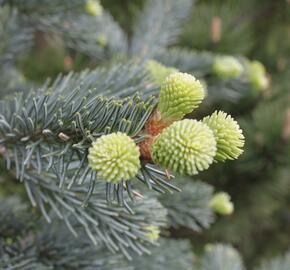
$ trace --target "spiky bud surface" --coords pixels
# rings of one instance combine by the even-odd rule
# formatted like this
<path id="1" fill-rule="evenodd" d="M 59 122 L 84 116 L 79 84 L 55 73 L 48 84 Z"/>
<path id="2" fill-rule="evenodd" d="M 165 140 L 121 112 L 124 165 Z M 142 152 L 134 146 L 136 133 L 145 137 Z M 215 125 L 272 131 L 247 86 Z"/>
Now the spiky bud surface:
<path id="1" fill-rule="evenodd" d="M 160 231 L 159 227 L 158 226 L 150 225 L 145 228 L 147 232 L 146 235 L 149 240 L 153 242 L 157 241 L 159 239 Z"/>
<path id="2" fill-rule="evenodd" d="M 224 112 L 220 111 L 216 111 L 210 116 L 208 116 L 203 119 L 203 122 L 209 126 L 213 131 L 216 139 L 217 145 L 217 149 L 215 159 L 217 161 L 224 161 L 228 159 L 232 160 L 238 158 L 243 152 L 244 141 L 244 137 L 240 128 L 237 122 L 229 115 Z"/>
<path id="3" fill-rule="evenodd" d="M 213 72 L 219 77 L 223 79 L 229 79 L 239 77 L 242 73 L 244 69 L 242 64 L 234 57 L 230 56 L 217 56 L 214 61 L 213 66 Z"/>
<path id="4" fill-rule="evenodd" d="M 120 132 L 104 135 L 97 139 L 92 145 L 89 149 L 89 153 L 88 158 L 89 164 L 92 169 L 97 172 L 97 175 L 105 181 L 114 183 L 118 183 L 122 180 L 128 180 L 136 175 L 140 167 L 140 155 L 139 148 L 131 138 L 125 134 Z"/>
<path id="5" fill-rule="evenodd" d="M 269 85 L 269 80 L 266 73 L 266 70 L 262 63 L 261 63 L 257 61 L 253 61 L 248 63 L 247 68 L 248 79 L 254 89 L 259 90 L 265 90 Z"/>
<path id="6" fill-rule="evenodd" d="M 178 72 L 172 74 L 167 77 L 161 87 L 160 91 L 158 109 L 161 115 L 161 119 L 165 121 L 171 122 L 182 119 L 185 115 L 193 111 L 201 103 L 205 96 L 205 92 L 203 87 L 199 80 L 190 74 Z"/>
<path id="7" fill-rule="evenodd" d="M 171 125 L 163 130 L 159 136 L 155 140 L 152 146 L 152 157 L 154 162 L 166 168 L 183 175 L 193 175 L 198 174 L 198 172 L 207 169 L 213 161 L 216 151 L 216 143 L 214 135 L 211 129 L 206 125 L 196 120 L 185 119 L 185 120 L 175 122 Z"/>
<path id="8" fill-rule="evenodd" d="M 173 73 L 178 72 L 178 70 L 177 69 L 172 67 L 168 67 L 154 60 L 149 60 L 146 65 L 146 67 L 149 73 L 154 81 L 157 85 L 161 85 L 168 76 Z"/>
<path id="9" fill-rule="evenodd" d="M 103 11 L 103 8 L 98 0 L 87 0 L 86 4 L 85 5 L 85 9 L 87 13 L 93 16 L 98 16 L 102 15 Z"/>
<path id="10" fill-rule="evenodd" d="M 213 196 L 209 203 L 210 208 L 216 212 L 222 215 L 228 215 L 232 214 L 234 210 L 234 206 L 232 202 L 231 203 L 231 198 L 229 194 L 225 192 L 219 192 Z"/>

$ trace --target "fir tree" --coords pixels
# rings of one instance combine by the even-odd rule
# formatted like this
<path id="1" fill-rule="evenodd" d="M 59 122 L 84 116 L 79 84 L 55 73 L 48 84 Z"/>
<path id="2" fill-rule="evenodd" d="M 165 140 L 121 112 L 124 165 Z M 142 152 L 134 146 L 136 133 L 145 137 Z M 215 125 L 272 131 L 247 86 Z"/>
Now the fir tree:
<path id="1" fill-rule="evenodd" d="M 170 229 L 184 227 L 199 233 L 214 222 L 215 213 L 230 214 L 220 210 L 228 207 L 229 201 L 223 200 L 213 203 L 217 196 L 210 185 L 181 175 L 196 175 L 201 171 L 209 169 L 214 162 L 238 158 L 242 151 L 244 139 L 237 122 L 223 112 L 215 113 L 202 120 L 184 118 L 199 106 L 205 115 L 211 109 L 209 105 L 221 100 L 238 101 L 265 87 L 248 71 L 253 65 L 247 58 L 193 51 L 171 46 L 176 42 L 182 25 L 192 5 L 190 0 L 175 1 L 171 0 L 147 1 L 129 36 L 98 1 L 1 0 L 1 24 L 0 35 L 4 41 L 0 53 L 1 71 L 0 132 L 0 151 L 6 173 L 0 185 L 5 198 L 0 200 L 0 265 L 2 269 L 185 269 L 198 268 L 208 270 L 235 264 L 237 269 L 243 269 L 243 264 L 237 252 L 228 246 L 209 246 L 205 255 L 194 264 L 190 244 L 185 240 L 170 239 Z M 52 72 L 44 69 L 42 73 L 55 77 L 43 82 L 42 74 L 36 79 L 29 73 L 34 53 L 47 47 L 48 63 L 53 54 L 61 54 L 57 69 L 68 74 L 55 76 L 55 65 Z M 265 70 L 259 68 L 258 76 L 265 77 Z M 28 198 L 34 211 L 23 202 Z M 16 188 L 11 192 L 8 187 L 11 181 Z M 222 61 L 217 70 L 217 61 L 230 59 L 234 61 Z M 86 65 L 91 68 L 81 71 Z"/>

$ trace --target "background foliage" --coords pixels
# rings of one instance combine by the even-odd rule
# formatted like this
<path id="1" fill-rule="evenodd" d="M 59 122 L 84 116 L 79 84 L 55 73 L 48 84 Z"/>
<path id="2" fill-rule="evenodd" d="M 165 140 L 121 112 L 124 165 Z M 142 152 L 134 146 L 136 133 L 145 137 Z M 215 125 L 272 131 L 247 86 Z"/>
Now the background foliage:
<path id="1" fill-rule="evenodd" d="M 198 1 L 185 27 L 179 45 L 200 50 L 209 50 L 219 53 L 244 55 L 252 59 L 258 59 L 265 64 L 271 77 L 272 85 L 270 90 L 257 100 L 248 101 L 243 100 L 237 104 L 229 105 L 229 110 L 238 117 L 246 136 L 246 150 L 242 158 L 236 162 L 212 170 L 207 177 L 210 182 L 222 190 L 227 190 L 232 196 L 236 207 L 235 212 L 229 220 L 219 220 L 213 227 L 210 233 L 212 238 L 220 240 L 225 239 L 233 244 L 242 252 L 247 264 L 252 265 L 258 263 L 261 258 L 271 256 L 289 248 L 289 142 L 288 131 L 289 121 L 289 88 L 287 84 L 289 74 L 290 46 L 289 26 L 290 22 L 290 6 L 289 1 Z"/>

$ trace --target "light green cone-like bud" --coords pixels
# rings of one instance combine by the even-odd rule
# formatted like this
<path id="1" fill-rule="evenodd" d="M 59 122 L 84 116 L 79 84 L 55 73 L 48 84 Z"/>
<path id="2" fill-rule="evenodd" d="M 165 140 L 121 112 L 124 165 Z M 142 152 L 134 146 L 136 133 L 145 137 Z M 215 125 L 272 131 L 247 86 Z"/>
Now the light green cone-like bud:
<path id="1" fill-rule="evenodd" d="M 96 140 L 89 149 L 88 161 L 91 168 L 97 172 L 97 175 L 105 181 L 114 183 L 118 183 L 122 180 L 128 180 L 136 175 L 140 167 L 140 154 L 138 146 L 134 142 L 130 137 L 123 133 L 119 132 L 106 135 L 104 135 Z"/>
<path id="2" fill-rule="evenodd" d="M 153 242 L 157 241 L 159 239 L 160 231 L 159 227 L 158 226 L 150 225 L 145 228 L 147 232 L 147 234 L 146 235 L 149 240 Z"/>
<path id="3" fill-rule="evenodd" d="M 161 115 L 161 119 L 169 122 L 182 119 L 186 114 L 191 113 L 193 109 L 197 108 L 204 98 L 205 92 L 203 87 L 199 80 L 190 74 L 178 72 L 172 74 L 168 76 L 164 82 L 161 87 L 159 99 L 158 109 Z"/>
<path id="4" fill-rule="evenodd" d="M 216 161 L 224 161 L 228 159 L 232 160 L 238 158 L 243 152 L 244 141 L 244 137 L 240 128 L 237 122 L 229 115 L 221 111 L 216 111 L 210 116 L 208 116 L 203 119 L 203 122 L 209 126 L 213 130 L 217 143 L 217 150 L 215 158 Z"/>
<path id="5" fill-rule="evenodd" d="M 269 85 L 269 80 L 267 76 L 265 68 L 262 63 L 261 63 L 257 61 L 253 61 L 253 62 L 248 63 L 247 68 L 248 79 L 249 81 L 255 89 L 260 90 L 265 90 Z"/>
<path id="6" fill-rule="evenodd" d="M 103 8 L 98 0 L 87 0 L 85 7 L 86 12 L 91 15 L 94 16 L 98 16 L 102 15 L 103 11 Z"/>
<path id="7" fill-rule="evenodd" d="M 213 196 L 209 203 L 210 208 L 211 208 L 216 212 L 222 215 L 228 215 L 232 214 L 234 210 L 234 206 L 232 202 L 231 203 L 231 198 L 229 194 L 225 192 L 219 192 Z"/>
<path id="8" fill-rule="evenodd" d="M 219 56 L 215 58 L 213 66 L 213 72 L 219 77 L 223 79 L 229 79 L 239 77 L 242 73 L 244 69 L 242 64 L 235 58 L 230 56 Z"/>
<path id="9" fill-rule="evenodd" d="M 164 167 L 180 174 L 193 175 L 198 174 L 198 172 L 207 169 L 214 159 L 216 152 L 216 143 L 214 135 L 211 129 L 206 125 L 196 120 L 185 119 L 185 120 L 175 122 L 171 125 L 163 130 L 161 134 L 157 137 L 152 146 L 152 156 L 154 162 Z"/>
<path id="10" fill-rule="evenodd" d="M 165 66 L 158 62 L 154 60 L 149 60 L 146 65 L 146 67 L 149 73 L 156 84 L 161 85 L 168 76 L 173 73 L 178 72 L 178 70 L 172 67 L 169 67 Z"/>

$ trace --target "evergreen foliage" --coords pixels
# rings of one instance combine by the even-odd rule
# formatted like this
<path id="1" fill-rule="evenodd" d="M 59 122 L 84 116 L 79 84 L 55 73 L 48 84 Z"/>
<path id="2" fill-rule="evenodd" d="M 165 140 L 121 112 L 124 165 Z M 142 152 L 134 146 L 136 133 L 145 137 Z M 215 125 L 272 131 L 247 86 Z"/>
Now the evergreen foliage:
<path id="1" fill-rule="evenodd" d="M 229 200 L 224 200 L 226 211 L 213 205 L 215 186 L 193 178 L 180 178 L 179 174 L 196 175 L 217 160 L 237 158 L 242 152 L 243 136 L 237 122 L 225 114 L 220 119 L 197 121 L 219 107 L 238 116 L 247 141 L 245 153 L 239 162 L 212 166 L 208 172 L 200 175 L 197 179 L 214 180 L 218 190 L 224 189 L 234 196 L 243 179 L 254 182 L 249 193 L 248 206 L 258 193 L 262 200 L 268 193 L 282 200 L 261 216 L 271 216 L 286 200 L 288 183 L 287 178 L 289 126 L 287 98 L 288 94 L 277 89 L 271 98 L 255 107 L 258 98 L 265 94 L 271 83 L 262 64 L 234 54 L 250 52 L 256 45 L 247 40 L 254 38 L 246 20 L 227 37 L 219 32 L 220 18 L 209 16 L 218 9 L 226 17 L 228 8 L 206 1 L 195 6 L 191 0 L 125 1 L 127 10 L 113 17 L 106 7 L 114 9 L 109 1 L 85 0 L 0 0 L 0 187 L 0 268 L 4 270 L 20 269 L 107 270 L 161 269 L 244 270 L 245 266 L 238 252 L 228 245 L 208 244 L 202 256 L 193 254 L 191 242 L 184 239 L 174 239 L 175 234 L 184 229 L 206 239 L 216 239 L 215 228 L 236 226 L 233 220 L 221 219 L 210 233 L 207 229 L 216 221 L 214 211 L 221 214 L 231 214 Z M 196 7 L 198 13 L 206 12 L 205 23 L 197 22 L 192 37 L 184 25 L 186 19 L 195 21 L 200 17 L 187 18 Z M 259 270 L 289 269 L 288 255 L 263 264 Z M 211 28 L 210 42 L 207 38 L 188 40 L 201 34 L 210 22 Z M 237 234 L 233 242 L 233 233 L 223 237 L 238 246 L 248 258 Z M 231 44 L 242 33 L 245 37 L 240 49 L 234 50 Z M 272 169 L 280 166 L 274 173 L 282 177 L 271 186 Z M 234 197 L 239 216 L 243 195 Z M 263 172 L 269 181 L 261 187 L 258 175 Z M 127 14 L 134 18 L 134 27 L 129 26 L 124 20 Z M 230 187 L 229 177 L 237 181 L 235 187 Z M 218 59 L 232 59 L 220 63 L 218 70 L 216 64 Z M 225 22 L 227 27 L 233 27 L 231 18 Z M 197 108 L 204 97 L 204 106 Z M 284 112 L 283 117 L 278 113 L 282 107 Z M 236 224 L 245 218 L 238 216 Z M 272 122 L 264 121 L 267 114 Z M 215 52 L 196 51 L 209 49 Z M 195 247 L 201 242 L 193 241 Z M 250 106 L 250 115 L 245 113 Z"/>

